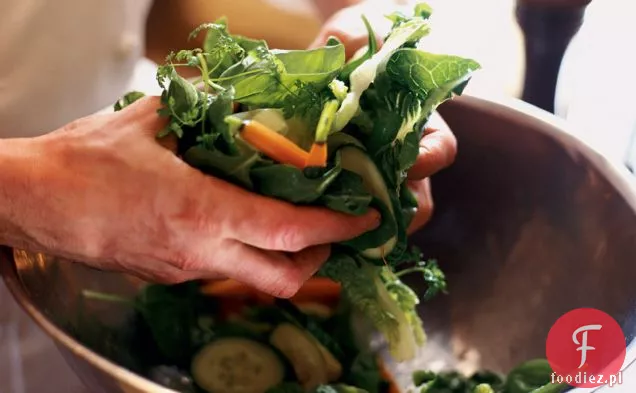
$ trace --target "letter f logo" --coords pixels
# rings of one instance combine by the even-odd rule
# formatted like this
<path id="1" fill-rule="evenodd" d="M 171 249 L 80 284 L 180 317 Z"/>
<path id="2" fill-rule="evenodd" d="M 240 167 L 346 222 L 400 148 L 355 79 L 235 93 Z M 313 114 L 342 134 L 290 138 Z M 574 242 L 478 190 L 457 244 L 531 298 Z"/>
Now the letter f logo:
<path id="1" fill-rule="evenodd" d="M 593 330 L 600 330 L 602 327 L 602 325 L 587 325 L 581 327 L 573 332 L 572 339 L 575 344 L 580 345 L 577 349 L 577 351 L 581 351 L 581 362 L 578 368 L 581 369 L 586 362 L 587 358 L 587 350 L 595 350 L 596 348 L 587 345 L 588 339 L 588 331 Z M 579 333 L 582 333 L 582 339 L 580 343 L 577 337 Z"/>

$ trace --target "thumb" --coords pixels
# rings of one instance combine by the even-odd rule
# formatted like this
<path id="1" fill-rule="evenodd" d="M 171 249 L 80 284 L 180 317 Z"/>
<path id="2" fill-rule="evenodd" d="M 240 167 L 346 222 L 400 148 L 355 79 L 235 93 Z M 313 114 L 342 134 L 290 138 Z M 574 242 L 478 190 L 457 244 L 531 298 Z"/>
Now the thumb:
<path id="1" fill-rule="evenodd" d="M 159 116 L 158 110 L 163 107 L 160 96 L 146 96 L 136 101 L 125 108 L 121 112 L 125 119 L 129 121 L 136 121 L 140 126 L 140 131 L 145 135 L 156 140 L 161 146 L 176 153 L 177 149 L 177 136 L 172 132 L 167 133 L 167 135 L 159 137 L 159 135 L 169 123 L 169 118 L 164 116 Z"/>

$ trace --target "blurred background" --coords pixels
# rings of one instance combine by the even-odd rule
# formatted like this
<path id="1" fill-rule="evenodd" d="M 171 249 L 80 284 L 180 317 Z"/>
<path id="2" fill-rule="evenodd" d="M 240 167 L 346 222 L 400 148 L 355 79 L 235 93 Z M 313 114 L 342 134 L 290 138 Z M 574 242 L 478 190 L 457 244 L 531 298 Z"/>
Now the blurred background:
<path id="1" fill-rule="evenodd" d="M 622 0 L 429 0 L 435 9 L 436 25 L 424 48 L 476 58 L 484 67 L 476 76 L 465 93 L 488 98 L 518 98 L 552 112 L 571 124 L 571 131 L 602 152 L 608 160 L 629 168 L 636 165 L 636 100 L 632 99 L 631 90 L 636 88 L 636 49 L 632 41 L 636 37 L 635 2 Z M 79 382 L 56 352 L 50 340 L 33 324 L 10 298 L 4 286 L 0 284 L 0 393 L 88 392 Z M 165 5 L 152 12 L 177 13 L 185 25 L 191 26 L 227 15 L 231 27 L 239 28 L 251 36 L 266 38 L 274 48 L 302 48 L 312 41 L 322 22 L 308 0 L 179 0 L 178 12 L 171 6 L 178 2 L 164 1 Z M 130 88 L 151 92 L 156 90 L 153 64 L 149 59 L 140 62 Z M 160 26 L 148 26 L 165 37 L 177 37 L 181 43 L 182 33 Z"/>

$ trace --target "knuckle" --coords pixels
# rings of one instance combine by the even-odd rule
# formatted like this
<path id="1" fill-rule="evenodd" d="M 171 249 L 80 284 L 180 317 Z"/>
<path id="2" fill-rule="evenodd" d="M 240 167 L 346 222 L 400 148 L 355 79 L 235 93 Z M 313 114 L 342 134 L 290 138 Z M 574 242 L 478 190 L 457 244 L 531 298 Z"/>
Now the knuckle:
<path id="1" fill-rule="evenodd" d="M 281 224 L 277 230 L 271 232 L 269 243 L 272 249 L 291 252 L 300 251 L 306 247 L 306 242 L 302 231 L 294 225 L 286 224 Z"/>
<path id="2" fill-rule="evenodd" d="M 200 262 L 200 258 L 194 254 L 191 250 L 186 250 L 184 251 L 179 251 L 173 252 L 172 256 L 170 259 L 171 265 L 184 272 L 198 271 L 201 264 Z"/>

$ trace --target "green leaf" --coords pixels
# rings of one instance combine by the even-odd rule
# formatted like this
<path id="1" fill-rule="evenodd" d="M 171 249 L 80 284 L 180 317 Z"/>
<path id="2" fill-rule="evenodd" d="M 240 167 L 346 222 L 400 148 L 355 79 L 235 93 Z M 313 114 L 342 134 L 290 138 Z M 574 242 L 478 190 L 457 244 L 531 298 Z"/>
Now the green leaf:
<path id="1" fill-rule="evenodd" d="M 278 385 L 267 390 L 265 393 L 306 393 L 300 384 L 296 382 L 283 382 Z"/>
<path id="2" fill-rule="evenodd" d="M 543 386 L 532 391 L 531 393 L 561 393 L 570 387 L 566 384 L 554 384 L 550 383 Z"/>
<path id="3" fill-rule="evenodd" d="M 247 105 L 277 107 L 283 107 L 301 95 L 302 90 L 309 86 L 315 91 L 327 88 L 329 84 L 340 71 L 344 64 L 345 58 L 344 46 L 339 44 L 310 50 L 274 50 L 268 51 L 261 48 L 250 51 L 246 57 L 240 62 L 227 69 L 218 79 L 218 83 L 225 87 L 233 86 L 236 93 L 236 100 Z"/>
<path id="4" fill-rule="evenodd" d="M 405 227 L 408 228 L 410 225 L 417 212 L 418 206 L 418 201 L 413 192 L 408 187 L 402 186 L 400 189 L 400 203 L 402 210 L 402 214 Z"/>
<path id="5" fill-rule="evenodd" d="M 435 379 L 437 375 L 433 372 L 428 370 L 418 370 L 412 373 L 412 380 L 415 386 L 418 387 L 422 385 Z"/>
<path id="6" fill-rule="evenodd" d="M 310 177 L 307 170 L 303 171 L 295 167 L 279 164 L 273 164 L 252 169 L 251 174 L 251 178 L 255 188 L 261 194 L 288 201 L 293 203 L 306 204 L 312 203 L 318 200 L 324 193 L 327 188 L 337 177 L 341 171 L 341 167 L 334 167 L 315 177 Z"/>
<path id="7" fill-rule="evenodd" d="M 340 74 L 338 79 L 346 81 L 348 84 L 351 73 L 361 65 L 365 61 L 371 58 L 377 51 L 378 45 L 376 35 L 367 18 L 363 14 L 362 19 L 366 28 L 368 37 L 367 51 L 363 55 L 358 58 L 353 59 L 345 65 Z"/>
<path id="8" fill-rule="evenodd" d="M 118 100 L 114 105 L 114 111 L 119 111 L 130 105 L 136 101 L 146 96 L 145 95 L 145 94 L 141 92 L 137 91 L 131 91 Z"/>
<path id="9" fill-rule="evenodd" d="M 190 39 L 194 37 L 204 30 L 208 30 L 207 31 L 203 46 L 204 57 L 209 71 L 209 77 L 213 78 L 218 76 L 226 69 L 242 59 L 245 55 L 246 51 L 235 38 L 230 35 L 224 22 L 218 23 L 209 23 L 203 24 L 196 28 L 190 35 Z"/>
<path id="10" fill-rule="evenodd" d="M 253 166 L 262 161 L 258 153 L 246 148 L 240 149 L 239 155 L 227 155 L 218 150 L 210 150 L 200 145 L 192 147 L 186 151 L 183 158 L 185 162 L 205 173 L 225 179 L 249 189 L 253 188 L 250 172 Z"/>
<path id="11" fill-rule="evenodd" d="M 458 87 L 464 85 L 474 72 L 480 68 L 479 64 L 473 60 L 455 56 L 427 53 L 417 49 L 407 48 L 396 51 L 389 59 L 386 66 L 386 72 L 392 80 L 416 93 L 425 100 L 426 109 L 423 117 L 427 118 L 439 104 L 451 97 Z"/>
<path id="12" fill-rule="evenodd" d="M 326 207 L 337 211 L 354 215 L 362 215 L 366 213 L 372 200 L 372 196 L 366 191 L 361 177 L 354 173 L 343 169 L 337 178 L 330 185 L 322 197 L 322 201 Z"/>
<path id="13" fill-rule="evenodd" d="M 191 338 L 191 327 L 196 325 L 196 310 L 198 286 L 195 282 L 171 286 L 159 285 L 148 285 L 140 292 L 135 301 L 137 309 L 150 330 L 156 344 L 165 358 L 178 364 L 187 363 L 192 353 Z"/>
<path id="14" fill-rule="evenodd" d="M 365 233 L 353 239 L 341 243 L 350 247 L 359 251 L 366 249 L 378 247 L 384 244 L 396 234 L 398 230 L 398 226 L 396 221 L 388 208 L 382 201 L 375 197 L 373 197 L 369 205 L 369 207 L 377 210 L 381 216 L 381 221 L 380 226 L 373 230 Z M 384 264 L 384 260 L 379 260 L 374 262 L 380 264 Z"/>
<path id="15" fill-rule="evenodd" d="M 348 374 L 345 378 L 345 382 L 358 387 L 370 393 L 382 393 L 383 381 L 381 372 L 375 356 L 372 353 L 360 352 L 351 365 Z"/>
<path id="16" fill-rule="evenodd" d="M 547 360 L 543 359 L 534 359 L 521 364 L 513 369 L 508 375 L 505 384 L 505 389 L 506 393 L 530 393 L 539 388 L 551 383 L 551 378 L 552 370 Z"/>
<path id="17" fill-rule="evenodd" d="M 233 104 L 234 92 L 231 88 L 210 97 L 207 112 L 207 118 L 210 122 L 214 133 L 221 136 L 224 144 L 220 146 L 216 145 L 216 147 L 230 155 L 234 155 L 238 154 L 238 148 L 235 141 L 234 134 L 231 130 L 229 125 L 226 121 L 227 116 L 230 116 L 233 112 Z M 213 139 L 217 141 L 216 134 Z"/>

